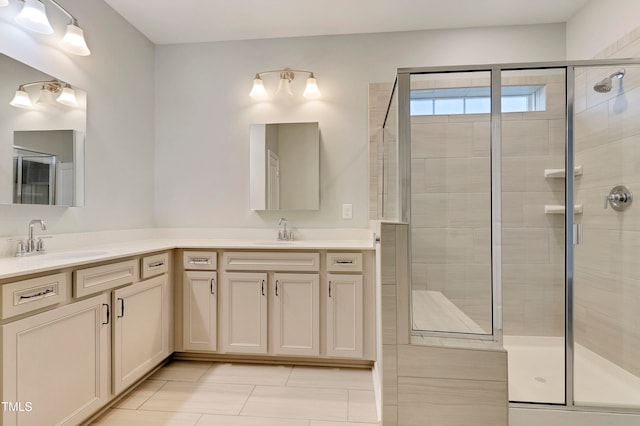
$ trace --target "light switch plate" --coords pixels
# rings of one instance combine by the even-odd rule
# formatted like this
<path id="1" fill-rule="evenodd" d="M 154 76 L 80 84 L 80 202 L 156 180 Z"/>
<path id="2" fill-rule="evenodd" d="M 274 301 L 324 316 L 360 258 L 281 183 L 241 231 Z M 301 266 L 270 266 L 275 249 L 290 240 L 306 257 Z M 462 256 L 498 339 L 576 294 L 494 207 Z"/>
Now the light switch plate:
<path id="1" fill-rule="evenodd" d="M 351 204 L 343 204 L 342 207 L 342 218 L 345 219 L 352 219 L 353 217 L 353 205 Z"/>

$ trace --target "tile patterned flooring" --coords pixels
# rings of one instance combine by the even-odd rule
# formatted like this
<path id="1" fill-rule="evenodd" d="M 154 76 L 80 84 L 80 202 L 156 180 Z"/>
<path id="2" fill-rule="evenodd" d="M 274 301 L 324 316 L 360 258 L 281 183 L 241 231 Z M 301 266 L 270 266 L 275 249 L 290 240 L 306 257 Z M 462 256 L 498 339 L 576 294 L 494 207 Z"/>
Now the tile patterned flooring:
<path id="1" fill-rule="evenodd" d="M 376 408 L 370 369 L 224 363 L 187 361 L 171 361 L 95 421 L 92 425 L 148 426 L 378 426 Z"/>

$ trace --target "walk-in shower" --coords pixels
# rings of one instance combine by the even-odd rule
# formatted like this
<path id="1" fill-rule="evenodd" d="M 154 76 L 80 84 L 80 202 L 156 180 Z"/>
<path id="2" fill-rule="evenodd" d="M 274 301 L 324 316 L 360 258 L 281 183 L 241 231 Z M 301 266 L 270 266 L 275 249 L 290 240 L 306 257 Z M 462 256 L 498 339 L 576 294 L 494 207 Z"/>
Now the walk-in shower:
<path id="1" fill-rule="evenodd" d="M 640 194 L 640 60 L 399 69 L 385 120 L 382 149 L 382 217 L 410 223 L 412 333 L 442 337 L 501 341 L 509 354 L 509 399 L 515 404 L 539 404 L 569 409 L 640 413 L 640 230 L 640 204 L 616 210 L 611 203 L 625 204 L 621 186 L 627 189 L 630 202 L 634 192 Z"/>

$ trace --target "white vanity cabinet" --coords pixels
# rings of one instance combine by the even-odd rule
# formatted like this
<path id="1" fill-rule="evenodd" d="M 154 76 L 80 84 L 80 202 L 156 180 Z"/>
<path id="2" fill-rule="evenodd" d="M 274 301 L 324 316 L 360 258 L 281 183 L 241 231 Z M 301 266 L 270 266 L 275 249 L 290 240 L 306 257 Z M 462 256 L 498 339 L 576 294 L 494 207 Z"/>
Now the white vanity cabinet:
<path id="1" fill-rule="evenodd" d="M 327 252 L 326 257 L 327 279 L 325 326 L 326 324 L 326 350 L 327 356 L 334 357 L 359 359 L 364 357 L 365 334 L 372 340 L 370 328 L 365 332 L 364 311 L 365 299 L 370 300 L 370 296 L 365 298 L 363 270 L 363 253 L 349 252 Z M 366 317 L 371 318 L 370 314 Z"/>
<path id="2" fill-rule="evenodd" d="M 111 327 L 110 302 L 108 293 L 100 295 L 2 325 L 2 400 L 15 405 L 12 409 L 4 409 L 2 419 L 3 426 L 77 425 L 108 402 L 111 396 L 110 387 L 110 367 L 111 363 L 110 340 Z"/>
<path id="3" fill-rule="evenodd" d="M 183 255 L 183 268 L 184 268 L 182 284 L 182 325 L 183 349 L 189 351 L 217 351 L 217 345 L 218 285 L 216 267 L 216 252 L 207 252 L 185 251 Z"/>
<path id="4" fill-rule="evenodd" d="M 165 274 L 128 286 L 113 291 L 113 390 L 116 395 L 137 381 L 169 355 L 169 282 L 168 275 Z"/>
<path id="5" fill-rule="evenodd" d="M 319 274 L 308 274 L 274 273 L 273 326 L 270 334 L 274 355 L 320 356 L 320 295 L 319 291 L 320 283 Z"/>
<path id="6" fill-rule="evenodd" d="M 334 357 L 359 358 L 363 357 L 363 275 L 328 274 L 326 325 L 327 333 L 327 355 Z"/>
<path id="7" fill-rule="evenodd" d="M 223 351 L 232 353 L 267 354 L 267 273 L 253 273 L 231 272 L 225 274 L 222 283 L 222 309 Z"/>
<path id="8" fill-rule="evenodd" d="M 224 252 L 222 259 L 224 270 L 222 292 L 222 309 L 223 351 L 230 353 L 310 356 L 318 356 L 320 352 L 319 273 L 319 252 L 264 252 Z"/>

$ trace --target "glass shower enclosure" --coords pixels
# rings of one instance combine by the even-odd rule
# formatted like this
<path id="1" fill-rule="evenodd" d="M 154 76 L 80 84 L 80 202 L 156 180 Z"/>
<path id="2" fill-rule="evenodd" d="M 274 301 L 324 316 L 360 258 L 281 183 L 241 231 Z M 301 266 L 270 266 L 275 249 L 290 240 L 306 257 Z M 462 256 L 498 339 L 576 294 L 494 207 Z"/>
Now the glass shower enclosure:
<path id="1" fill-rule="evenodd" d="M 512 402 L 562 406 L 577 410 L 607 407 L 607 411 L 638 412 L 640 405 L 640 271 L 636 266 L 640 253 L 640 206 L 633 203 L 634 194 L 640 194 L 640 60 L 623 60 L 399 69 L 383 130 L 383 218 L 409 222 L 411 230 L 410 242 L 412 334 L 439 337 L 499 341 L 509 352 L 509 397 Z"/>

